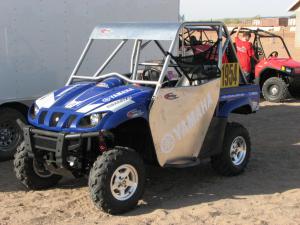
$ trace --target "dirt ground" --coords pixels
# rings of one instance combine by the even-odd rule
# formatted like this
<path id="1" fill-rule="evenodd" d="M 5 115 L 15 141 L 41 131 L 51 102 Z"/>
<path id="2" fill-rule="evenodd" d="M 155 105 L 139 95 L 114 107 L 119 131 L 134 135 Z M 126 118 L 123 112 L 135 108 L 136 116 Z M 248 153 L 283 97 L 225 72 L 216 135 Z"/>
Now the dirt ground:
<path id="1" fill-rule="evenodd" d="M 136 209 L 122 216 L 109 216 L 96 209 L 90 200 L 85 179 L 79 180 L 67 179 L 61 182 L 58 187 L 45 191 L 27 191 L 16 181 L 13 171 L 11 161 L 0 163 L 0 225 L 13 224 L 27 225 L 48 224 L 136 224 L 249 224 L 300 224 L 300 166 L 299 162 L 300 156 L 300 101 L 292 100 L 290 102 L 282 104 L 261 103 L 261 109 L 257 114 L 245 116 L 234 116 L 230 120 L 238 121 L 248 128 L 252 139 L 252 157 L 245 173 L 239 176 L 227 178 L 216 175 L 210 166 L 209 162 L 204 162 L 199 167 L 184 169 L 168 169 L 148 168 L 148 177 L 144 198 Z"/>
<path id="2" fill-rule="evenodd" d="M 245 116 L 234 116 L 230 119 L 240 122 L 249 129 L 252 142 L 252 157 L 245 173 L 239 176 L 227 178 L 216 175 L 210 166 L 209 162 L 203 162 L 199 167 L 184 169 L 170 169 L 148 168 L 148 175 L 145 196 L 136 209 L 122 216 L 110 216 L 101 212 L 94 207 L 89 197 L 86 180 L 65 179 L 55 188 L 45 191 L 28 191 L 16 181 L 11 161 L 0 163 L 0 225 L 6 225 L 70 224 L 74 225 L 89 224 L 128 224 L 132 225 L 165 224 L 270 224 L 300 224 L 300 181 L 299 177 L 300 171 L 300 100 L 291 100 L 285 103 L 279 104 L 261 103 L 261 109 L 257 114 Z M 293 37 L 286 37 L 291 50 L 295 57 L 300 61 L 300 51 L 293 47 Z"/>

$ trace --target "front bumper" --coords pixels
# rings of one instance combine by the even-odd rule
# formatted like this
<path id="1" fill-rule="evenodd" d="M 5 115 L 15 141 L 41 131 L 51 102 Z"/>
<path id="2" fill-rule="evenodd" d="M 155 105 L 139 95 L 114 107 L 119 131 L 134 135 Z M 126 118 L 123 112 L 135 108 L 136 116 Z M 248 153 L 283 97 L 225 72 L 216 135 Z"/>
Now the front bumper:
<path id="1" fill-rule="evenodd" d="M 61 133 L 37 129 L 33 127 L 28 125 L 22 124 L 18 121 L 19 125 L 23 128 L 24 136 L 25 148 L 29 151 L 29 156 L 34 158 L 40 163 L 44 164 L 47 168 L 47 169 L 56 174 L 66 175 L 71 172 L 73 175 L 80 170 L 84 169 L 82 163 L 83 165 L 81 158 L 83 157 L 84 147 L 84 142 L 89 138 L 95 137 L 99 137 L 99 132 L 81 133 Z M 77 162 L 70 163 L 71 157 L 76 158 Z"/>
<path id="2" fill-rule="evenodd" d="M 300 74 L 293 74 L 289 76 L 287 76 L 289 84 L 294 87 L 299 87 L 300 85 Z"/>

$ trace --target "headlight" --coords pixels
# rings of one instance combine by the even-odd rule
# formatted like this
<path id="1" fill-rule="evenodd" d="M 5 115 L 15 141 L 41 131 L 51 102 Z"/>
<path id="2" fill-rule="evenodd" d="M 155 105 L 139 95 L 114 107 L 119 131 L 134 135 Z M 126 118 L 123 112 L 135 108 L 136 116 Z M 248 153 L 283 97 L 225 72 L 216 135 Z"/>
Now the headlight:
<path id="1" fill-rule="evenodd" d="M 292 69 L 287 67 L 286 66 L 286 70 L 284 70 L 288 73 L 291 73 L 292 71 Z"/>
<path id="2" fill-rule="evenodd" d="M 40 109 L 39 108 L 35 103 L 34 108 L 34 115 L 35 117 L 38 113 Z"/>
<path id="3" fill-rule="evenodd" d="M 30 114 L 32 118 L 35 118 L 39 112 L 40 110 L 40 109 L 35 103 L 30 109 Z"/>
<path id="4" fill-rule="evenodd" d="M 288 73 L 292 73 L 292 68 L 286 67 L 287 66 L 283 66 L 282 65 L 281 70 L 287 72 Z"/>
<path id="5" fill-rule="evenodd" d="M 95 113 L 96 114 L 91 114 L 90 117 L 90 122 L 91 126 L 97 126 L 99 123 L 101 119 L 101 114 Z"/>
<path id="6" fill-rule="evenodd" d="M 93 113 L 95 114 L 91 114 L 84 117 L 80 119 L 78 126 L 78 127 L 83 128 L 90 128 L 95 127 L 100 123 L 102 118 L 107 114 L 105 113 Z"/>

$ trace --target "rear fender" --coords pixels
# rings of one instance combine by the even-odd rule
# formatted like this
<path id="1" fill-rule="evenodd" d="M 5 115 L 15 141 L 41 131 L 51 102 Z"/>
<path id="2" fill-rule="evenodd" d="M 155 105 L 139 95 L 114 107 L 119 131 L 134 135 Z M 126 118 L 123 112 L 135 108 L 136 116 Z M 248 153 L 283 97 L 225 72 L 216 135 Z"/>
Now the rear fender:
<path id="1" fill-rule="evenodd" d="M 218 117 L 222 117 L 226 118 L 230 115 L 229 114 L 236 111 L 237 113 L 238 109 L 240 109 L 245 108 L 245 112 L 241 114 L 246 114 L 251 113 L 253 112 L 252 107 L 253 109 L 253 106 L 249 98 L 248 97 L 244 97 L 244 98 L 233 99 L 233 100 L 221 102 L 219 107 L 218 116 Z"/>

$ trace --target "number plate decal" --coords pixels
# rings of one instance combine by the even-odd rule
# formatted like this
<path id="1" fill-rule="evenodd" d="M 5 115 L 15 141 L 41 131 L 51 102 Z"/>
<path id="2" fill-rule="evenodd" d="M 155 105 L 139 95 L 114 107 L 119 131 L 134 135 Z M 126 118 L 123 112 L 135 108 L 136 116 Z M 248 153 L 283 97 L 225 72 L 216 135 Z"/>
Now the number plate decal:
<path id="1" fill-rule="evenodd" d="M 221 80 L 221 88 L 224 88 L 235 87 L 239 86 L 240 72 L 239 64 L 237 63 L 226 63 L 222 65 Z"/>

